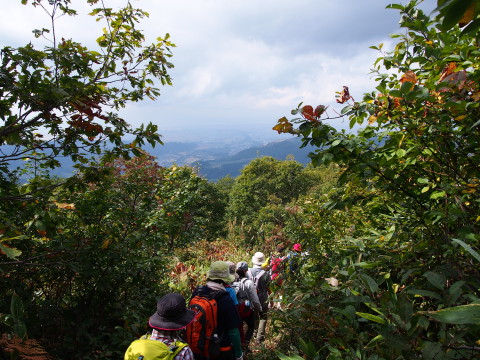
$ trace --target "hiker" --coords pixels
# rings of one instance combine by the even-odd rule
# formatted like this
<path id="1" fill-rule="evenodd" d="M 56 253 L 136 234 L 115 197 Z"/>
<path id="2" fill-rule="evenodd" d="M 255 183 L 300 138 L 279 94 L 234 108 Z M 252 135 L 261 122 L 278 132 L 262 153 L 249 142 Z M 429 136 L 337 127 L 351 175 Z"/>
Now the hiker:
<path id="1" fill-rule="evenodd" d="M 235 306 L 238 308 L 238 304 L 239 305 L 235 289 L 233 288 L 232 287 L 230 282 L 229 284 L 225 284 L 225 289 L 230 295 L 231 296 Z M 229 271 L 230 275 L 234 276 L 232 283 L 238 279 L 238 276 L 236 272 L 236 265 L 232 262 L 226 261 L 228 262 L 226 262 L 229 267 Z"/>
<path id="2" fill-rule="evenodd" d="M 206 285 L 200 286 L 195 289 L 190 300 L 189 308 L 196 310 L 195 320 L 186 328 L 186 339 L 194 354 L 196 360 L 209 360 L 214 358 L 220 360 L 243 360 L 243 355 L 238 327 L 241 322 L 237 309 L 230 295 L 226 290 L 225 285 L 232 283 L 235 277 L 229 271 L 229 267 L 227 263 L 223 261 L 217 261 L 212 263 L 208 272 Z M 204 320 L 209 326 L 204 326 Z"/>
<path id="3" fill-rule="evenodd" d="M 236 272 L 238 275 L 238 279 L 231 285 L 235 289 L 239 305 L 239 313 L 242 320 L 242 324 L 240 330 L 240 336 L 244 335 L 242 339 L 242 343 L 247 349 L 255 329 L 255 317 L 254 312 L 260 313 L 263 310 L 257 294 L 257 290 L 254 282 L 247 277 L 248 266 L 247 262 L 241 261 L 236 266 Z M 243 322 L 245 322 L 247 326 L 247 330 L 245 334 L 243 334 Z"/>
<path id="4" fill-rule="evenodd" d="M 259 300 L 262 308 L 256 316 L 256 324 L 255 328 L 256 332 L 256 342 L 263 342 L 265 339 L 266 324 L 267 320 L 268 304 L 268 290 L 270 279 L 268 271 L 263 268 L 265 261 L 265 255 L 260 252 L 256 252 L 252 258 L 253 267 L 248 270 L 251 274 L 251 279 L 254 283 L 256 287 Z"/>
<path id="5" fill-rule="evenodd" d="M 195 312 L 187 309 L 184 297 L 180 294 L 176 293 L 169 293 L 161 298 L 157 303 L 157 310 L 149 319 L 148 324 L 150 328 L 151 334 L 144 335 L 140 339 L 133 341 L 125 353 L 124 360 L 133 360 L 142 359 L 146 360 L 153 359 L 194 360 L 194 355 L 188 344 L 180 338 L 180 331 L 193 321 Z"/>
<path id="6" fill-rule="evenodd" d="M 270 304 L 271 308 L 282 309 L 281 303 L 283 299 L 283 292 L 282 285 L 285 279 L 285 262 L 286 256 L 283 255 L 285 250 L 285 245 L 279 244 L 277 247 L 276 253 L 271 255 L 270 260 L 270 275 L 271 279 L 270 288 L 271 292 L 275 295 Z"/>
<path id="7" fill-rule="evenodd" d="M 284 278 L 283 279 L 284 273 L 283 275 L 284 265 L 284 261 L 287 257 L 283 255 L 285 249 L 285 245 L 281 244 L 277 246 L 276 253 L 271 256 L 270 261 L 270 274 L 272 282 L 278 287 L 282 285 Z"/>
<path id="8" fill-rule="evenodd" d="M 302 259 L 302 248 L 300 243 L 295 243 L 293 246 L 292 251 L 288 254 L 286 259 L 288 266 L 287 270 L 289 273 L 293 273 L 298 270 Z"/>

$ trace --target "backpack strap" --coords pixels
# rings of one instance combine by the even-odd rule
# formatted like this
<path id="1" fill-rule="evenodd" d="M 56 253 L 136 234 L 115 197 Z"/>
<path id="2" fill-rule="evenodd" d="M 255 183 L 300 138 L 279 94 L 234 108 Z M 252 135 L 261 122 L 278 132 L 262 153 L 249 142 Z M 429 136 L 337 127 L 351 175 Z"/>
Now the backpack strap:
<path id="1" fill-rule="evenodd" d="M 259 280 L 266 272 L 266 271 L 262 269 L 263 270 L 261 270 L 255 275 L 254 280 L 255 284 L 257 284 Z"/>
<path id="2" fill-rule="evenodd" d="M 171 359 L 174 359 L 176 355 L 182 351 L 188 344 L 175 340 L 169 347 L 172 352 Z"/>

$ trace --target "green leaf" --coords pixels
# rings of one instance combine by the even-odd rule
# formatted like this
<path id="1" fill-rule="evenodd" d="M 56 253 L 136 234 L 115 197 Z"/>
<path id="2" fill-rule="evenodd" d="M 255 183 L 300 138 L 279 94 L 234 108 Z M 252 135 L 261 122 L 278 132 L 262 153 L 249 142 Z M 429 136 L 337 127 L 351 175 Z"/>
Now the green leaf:
<path id="1" fill-rule="evenodd" d="M 378 342 L 384 339 L 382 335 L 378 335 L 376 336 L 365 345 L 365 348 L 369 348 L 376 344 Z"/>
<path id="2" fill-rule="evenodd" d="M 443 30 L 448 30 L 455 26 L 460 20 L 463 16 L 468 8 L 475 0 L 456 0 L 446 9 L 442 24 Z"/>
<path id="3" fill-rule="evenodd" d="M 361 274 L 360 276 L 367 284 L 371 292 L 374 293 L 378 291 L 379 290 L 378 285 L 374 279 L 366 274 Z"/>
<path id="4" fill-rule="evenodd" d="M 21 321 L 24 317 L 24 309 L 23 304 L 19 296 L 15 293 L 12 296 L 10 310 L 14 321 L 17 322 Z"/>
<path id="5" fill-rule="evenodd" d="M 20 323 L 15 323 L 13 326 L 13 331 L 16 336 L 22 339 L 25 339 L 27 336 L 27 330 L 26 326 L 24 322 L 18 322 Z"/>
<path id="6" fill-rule="evenodd" d="M 422 352 L 423 358 L 426 360 L 438 360 L 439 358 L 439 354 L 442 354 L 442 347 L 440 343 L 435 343 L 426 341 L 423 345 Z"/>
<path id="7" fill-rule="evenodd" d="M 444 275 L 431 271 L 429 271 L 422 275 L 430 282 L 430 283 L 438 289 L 440 290 L 444 290 L 446 282 L 446 279 Z"/>
<path id="8" fill-rule="evenodd" d="M 431 199 L 435 199 L 443 197 L 445 197 L 446 194 L 445 191 L 435 191 L 437 192 L 433 192 L 430 196 Z"/>
<path id="9" fill-rule="evenodd" d="M 442 296 L 437 293 L 433 292 L 433 291 L 417 289 L 410 289 L 406 291 L 406 292 L 410 294 L 424 297 L 425 296 L 437 299 L 438 300 L 442 300 Z"/>
<path id="10" fill-rule="evenodd" d="M 470 304 L 468 305 L 464 305 L 448 308 L 443 309 L 436 311 L 431 311 L 419 312 L 429 316 L 443 323 L 454 324 L 473 324 L 480 325 L 480 304 Z"/>
<path id="11" fill-rule="evenodd" d="M 393 97 L 397 97 L 399 98 L 403 97 L 403 92 L 400 90 L 391 90 L 389 93 L 389 95 Z"/>
<path id="12" fill-rule="evenodd" d="M 4 244 L 0 243 L 0 254 L 5 254 L 8 258 L 15 259 L 19 257 L 17 256 L 20 256 L 22 252 L 19 250 L 15 248 L 8 246 Z"/>
<path id="13" fill-rule="evenodd" d="M 371 314 L 367 313 L 360 312 L 356 312 L 357 315 L 368 320 L 382 324 L 386 324 L 387 323 L 386 320 L 376 315 Z"/>
<path id="14" fill-rule="evenodd" d="M 404 6 L 400 4 L 390 4 L 386 6 L 386 9 L 392 9 L 403 10 L 404 8 Z"/>
<path id="15" fill-rule="evenodd" d="M 401 157 L 400 158 L 405 156 L 406 155 L 406 151 L 403 149 L 398 149 L 396 152 L 397 157 Z"/>
<path id="16" fill-rule="evenodd" d="M 288 356 L 280 352 L 276 352 L 277 356 L 282 360 L 304 360 L 303 358 L 296 354 L 295 354 Z"/>
<path id="17" fill-rule="evenodd" d="M 453 242 L 455 242 L 460 245 L 468 252 L 478 261 L 480 262 L 480 254 L 473 249 L 467 244 L 461 240 L 457 239 L 452 239 Z"/>
<path id="18" fill-rule="evenodd" d="M 480 28 L 480 18 L 477 18 L 471 22 L 462 30 L 462 34 L 468 34 L 472 33 L 476 31 Z"/>
<path id="19" fill-rule="evenodd" d="M 369 269 L 377 267 L 383 263 L 381 262 L 357 262 L 359 263 L 355 263 L 354 266 L 360 267 L 362 268 Z"/>

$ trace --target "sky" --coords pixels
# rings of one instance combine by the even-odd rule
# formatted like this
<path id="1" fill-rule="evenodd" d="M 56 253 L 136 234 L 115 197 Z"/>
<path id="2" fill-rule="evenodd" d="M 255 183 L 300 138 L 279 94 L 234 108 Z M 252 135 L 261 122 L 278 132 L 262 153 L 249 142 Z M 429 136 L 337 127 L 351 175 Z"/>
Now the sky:
<path id="1" fill-rule="evenodd" d="M 157 124 L 164 141 L 222 141 L 245 135 L 267 141 L 283 139 L 272 128 L 280 117 L 292 118 L 289 112 L 301 102 L 315 106 L 320 104 L 329 105 L 329 115 L 334 116 L 334 109 L 340 111 L 341 105 L 335 105 L 335 92 L 342 90 L 342 86 L 348 86 L 353 97 L 360 100 L 363 93 L 373 91 L 375 86 L 370 70 L 379 53 L 368 47 L 384 43 L 386 50 L 396 44 L 388 35 L 401 32 L 398 11 L 384 8 L 392 1 L 378 0 L 234 0 L 131 0 L 132 5 L 148 12 L 150 16 L 139 25 L 146 37 L 146 43 L 153 43 L 156 37 L 169 33 L 175 46 L 171 60 L 175 67 L 170 73 L 173 79 L 173 86 L 161 87 L 161 95 L 156 101 L 146 100 L 129 106 L 120 114 L 133 125 L 148 121 Z M 32 29 L 49 27 L 49 17 L 39 8 L 21 5 L 20 0 L 3 0 L 0 22 L 0 46 L 21 46 L 33 40 Z M 88 8 L 82 0 L 71 0 L 74 6 L 80 5 L 79 16 L 58 18 L 56 27 L 60 35 L 93 47 L 102 27 L 86 15 Z M 106 6 L 116 8 L 126 3 L 126 0 L 104 0 Z M 338 128 L 348 128 L 348 120 L 331 120 L 332 125 Z M 429 12 L 435 8 L 436 0 L 426 0 L 422 6 Z"/>

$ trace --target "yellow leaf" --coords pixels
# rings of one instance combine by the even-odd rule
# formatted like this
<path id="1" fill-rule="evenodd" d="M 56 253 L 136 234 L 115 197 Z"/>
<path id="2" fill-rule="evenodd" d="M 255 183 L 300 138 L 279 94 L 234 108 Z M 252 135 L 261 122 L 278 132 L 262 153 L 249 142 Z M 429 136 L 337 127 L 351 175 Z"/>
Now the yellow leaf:
<path id="1" fill-rule="evenodd" d="M 60 209 L 64 209 L 73 210 L 75 209 L 75 204 L 71 203 L 59 203 L 55 201 L 54 200 L 55 205 Z"/>
<path id="2" fill-rule="evenodd" d="M 102 248 L 105 249 L 109 246 L 110 242 L 111 241 L 107 239 L 105 240 L 104 241 L 102 245 Z"/>
<path id="3" fill-rule="evenodd" d="M 371 115 L 368 120 L 369 125 L 370 125 L 376 122 L 377 121 L 377 117 L 373 115 Z"/>
<path id="4" fill-rule="evenodd" d="M 457 116 L 455 119 L 456 121 L 460 121 L 467 117 L 467 115 L 459 115 L 461 116 Z"/>
<path id="5" fill-rule="evenodd" d="M 282 117 L 282 118 L 278 120 L 277 125 L 275 125 L 272 129 L 277 131 L 279 133 L 289 133 L 292 131 L 293 127 L 286 117 Z"/>

